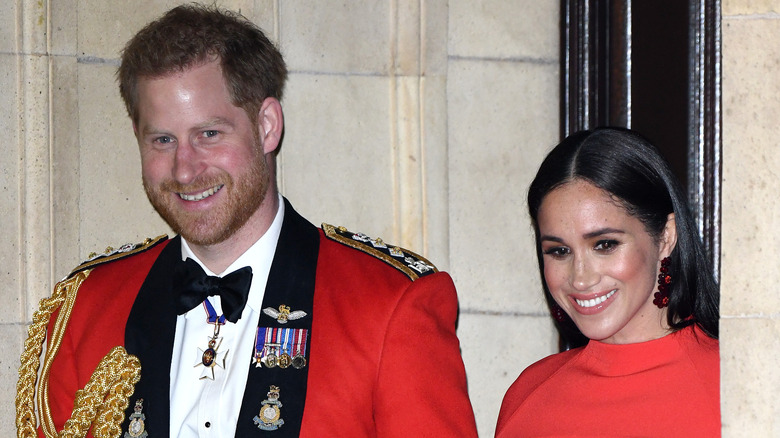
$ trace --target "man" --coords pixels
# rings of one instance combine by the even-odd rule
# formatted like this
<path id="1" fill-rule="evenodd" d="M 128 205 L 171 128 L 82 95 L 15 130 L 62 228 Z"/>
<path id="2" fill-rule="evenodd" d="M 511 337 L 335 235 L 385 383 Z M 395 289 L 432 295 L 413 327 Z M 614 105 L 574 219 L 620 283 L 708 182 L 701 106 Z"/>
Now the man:
<path id="1" fill-rule="evenodd" d="M 141 30 L 125 47 L 117 77 L 141 152 L 143 183 L 150 202 L 178 235 L 113 250 L 85 262 L 57 287 L 51 301 L 59 307 L 52 316 L 38 394 L 42 433 L 88 427 L 95 417 L 92 433 L 128 437 L 163 436 L 200 437 L 305 436 L 314 437 L 477 436 L 455 329 L 457 302 L 451 278 L 417 255 L 365 235 L 326 225 L 318 229 L 299 216 L 276 189 L 276 158 L 283 134 L 282 91 L 287 72 L 281 54 L 256 26 L 235 14 L 212 7 L 189 5 L 177 7 Z M 17 416 L 25 419 L 33 398 L 23 389 L 35 371 L 23 358 Z M 40 331 L 52 312 L 42 307 Z"/>

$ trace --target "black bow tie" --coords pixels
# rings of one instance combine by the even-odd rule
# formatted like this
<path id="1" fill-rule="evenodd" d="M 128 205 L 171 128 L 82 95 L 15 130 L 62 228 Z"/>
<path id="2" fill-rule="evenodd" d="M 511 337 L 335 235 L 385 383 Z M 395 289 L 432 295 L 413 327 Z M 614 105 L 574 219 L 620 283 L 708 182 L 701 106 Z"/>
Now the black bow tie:
<path id="1" fill-rule="evenodd" d="M 183 314 L 201 304 L 207 297 L 217 295 L 221 296 L 221 303 L 224 316 L 229 321 L 235 323 L 239 320 L 247 300 L 252 278 L 252 269 L 248 266 L 237 270 L 221 278 L 207 275 L 197 262 L 189 258 L 177 269 L 178 282 L 180 289 L 180 293 L 176 303 L 176 310 L 179 315 Z"/>

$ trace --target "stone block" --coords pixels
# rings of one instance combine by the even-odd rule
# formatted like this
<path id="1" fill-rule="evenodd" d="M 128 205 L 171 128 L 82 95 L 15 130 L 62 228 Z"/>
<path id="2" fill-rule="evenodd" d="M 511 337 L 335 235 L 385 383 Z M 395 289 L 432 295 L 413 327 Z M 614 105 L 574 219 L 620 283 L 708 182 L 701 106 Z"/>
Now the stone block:
<path id="1" fill-rule="evenodd" d="M 520 59 L 538 59 L 557 60 L 559 56 L 559 45 L 560 35 L 558 26 L 560 9 L 559 2 L 527 0 L 506 1 L 502 0 L 488 0 L 484 1 L 458 1 L 450 2 L 449 27 L 449 56 L 485 58 Z"/>
<path id="2" fill-rule="evenodd" d="M 388 73 L 393 65 L 391 57 L 394 31 L 391 27 L 391 2 L 346 2 L 334 0 L 322 0 L 317 2 L 301 1 L 290 1 L 280 2 L 280 44 L 290 70 L 304 72 L 351 73 L 365 75 Z"/>
<path id="3" fill-rule="evenodd" d="M 338 225 L 395 243 L 399 237 L 394 232 L 394 185 L 393 146 L 390 128 L 390 84 L 388 78 L 378 77 L 295 74 L 290 77 L 289 89 L 283 105 L 285 113 L 285 136 L 280 155 L 280 188 L 300 213 L 317 225 L 323 222 Z"/>
<path id="4" fill-rule="evenodd" d="M 468 377 L 469 393 L 477 421 L 479 436 L 493 437 L 499 410 L 506 391 L 527 366 L 547 356 L 556 352 L 557 338 L 551 319 L 542 317 L 532 317 L 513 315 L 499 315 L 487 313 L 465 313 L 460 314 L 458 335 L 461 343 L 462 354 Z"/>
<path id="5" fill-rule="evenodd" d="M 780 76 L 766 72 L 776 71 L 780 63 L 780 45 L 764 43 L 780 39 L 780 19 L 752 19 L 748 20 L 725 20 L 723 28 L 723 125 L 722 238 L 722 313 L 728 315 L 780 312 L 780 296 L 773 291 L 780 280 L 780 271 L 766 268 L 777 264 L 776 248 L 780 245 L 780 236 L 777 232 L 780 221 L 780 202 L 777 198 L 780 182 L 777 176 L 780 160 L 775 139 L 777 121 L 780 116 Z"/>
<path id="6" fill-rule="evenodd" d="M 80 56 L 96 57 L 103 59 L 118 59 L 121 50 L 129 39 L 150 21 L 156 19 L 170 9 L 180 4 L 187 3 L 177 0 L 137 0 L 130 4 L 123 0 L 79 0 L 78 27 L 78 48 Z M 254 9 L 254 0 L 226 0 L 219 2 L 219 6 L 224 8 L 243 11 L 249 17 Z"/>
<path id="7" fill-rule="evenodd" d="M 774 315 L 770 317 L 754 318 L 722 318 L 720 325 L 721 384 L 722 431 L 724 437 L 767 437 L 780 435 L 780 406 L 777 402 L 777 388 L 780 388 L 780 376 L 777 371 L 778 350 L 780 352 L 780 320 Z"/>
<path id="8" fill-rule="evenodd" d="M 780 1 L 776 0 L 722 0 L 722 15 L 725 19 L 727 16 L 740 15 L 765 14 L 780 13 Z"/>
<path id="9" fill-rule="evenodd" d="M 554 64 L 536 64 L 513 62 L 488 62 L 468 60 L 452 61 L 448 79 L 449 150 L 450 266 L 461 295 L 461 306 L 466 309 L 493 310 L 498 308 L 523 313 L 544 311 L 533 236 L 525 200 L 528 186 L 547 151 L 557 143 L 558 123 L 558 66 Z"/>

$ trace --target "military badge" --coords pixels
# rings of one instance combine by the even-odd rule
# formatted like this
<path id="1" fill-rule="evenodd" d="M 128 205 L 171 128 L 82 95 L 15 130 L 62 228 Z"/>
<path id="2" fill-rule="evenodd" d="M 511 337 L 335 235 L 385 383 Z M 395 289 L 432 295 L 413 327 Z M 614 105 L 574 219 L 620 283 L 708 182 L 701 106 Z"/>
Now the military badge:
<path id="1" fill-rule="evenodd" d="M 253 360 L 256 367 L 262 367 L 264 365 L 269 368 L 278 366 L 283 369 L 290 367 L 300 369 L 306 366 L 306 344 L 308 336 L 308 329 L 269 327 L 258 327 L 255 342 L 255 350 L 253 354 Z"/>
<path id="2" fill-rule="evenodd" d="M 204 350 L 199 348 L 198 351 L 199 361 L 193 366 L 204 366 L 204 369 L 199 379 L 206 379 L 215 380 L 215 374 L 214 369 L 218 367 L 225 369 L 226 354 L 230 350 L 223 352 L 218 351 L 222 341 L 222 338 L 216 336 L 216 335 L 208 339 L 208 347 Z"/>
<path id="3" fill-rule="evenodd" d="M 290 311 L 290 307 L 283 304 L 279 306 L 278 311 L 270 307 L 263 309 L 263 313 L 277 320 L 281 324 L 286 324 L 290 319 L 290 321 L 299 319 L 304 317 L 308 314 L 303 311 Z"/>
<path id="4" fill-rule="evenodd" d="M 144 438 L 148 437 L 148 433 L 145 430 L 145 416 L 143 413 L 143 399 L 138 399 L 135 404 L 134 411 L 130 416 L 130 422 L 128 427 L 128 431 L 124 433 L 124 438 Z"/>
<path id="5" fill-rule="evenodd" d="M 276 430 L 284 424 L 284 421 L 281 417 L 281 410 L 282 404 L 279 400 L 280 390 L 278 387 L 272 385 L 267 395 L 267 399 L 263 400 L 259 414 L 252 419 L 260 430 L 271 431 Z"/>
<path id="6" fill-rule="evenodd" d="M 219 349 L 223 339 L 219 337 L 220 327 L 226 323 L 225 315 L 217 316 L 216 311 L 207 299 L 203 303 L 207 316 L 207 323 L 214 325 L 214 335 L 208 338 L 207 349 L 198 348 L 198 361 L 194 366 L 203 366 L 204 369 L 199 378 L 201 380 L 206 379 L 215 380 L 215 368 L 220 367 L 225 369 L 226 356 L 229 350 L 220 353 Z"/>

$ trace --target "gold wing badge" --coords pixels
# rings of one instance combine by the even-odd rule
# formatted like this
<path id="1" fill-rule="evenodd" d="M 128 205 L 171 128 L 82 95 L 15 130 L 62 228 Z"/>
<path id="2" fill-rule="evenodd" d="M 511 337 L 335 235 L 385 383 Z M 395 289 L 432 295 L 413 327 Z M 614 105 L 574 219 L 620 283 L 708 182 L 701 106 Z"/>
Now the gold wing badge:
<path id="1" fill-rule="evenodd" d="M 306 316 L 308 314 L 306 312 L 298 310 L 294 311 L 290 311 L 290 307 L 283 304 L 278 307 L 278 310 L 271 307 L 264 308 L 263 313 L 277 320 L 281 324 L 285 324 L 289 321 L 300 319 Z"/>

